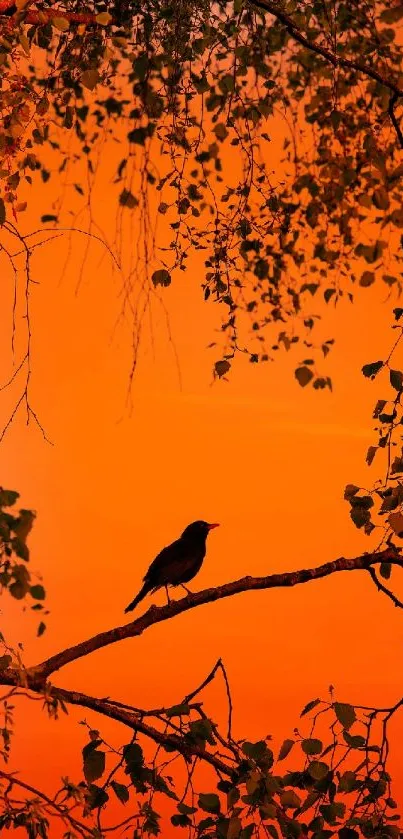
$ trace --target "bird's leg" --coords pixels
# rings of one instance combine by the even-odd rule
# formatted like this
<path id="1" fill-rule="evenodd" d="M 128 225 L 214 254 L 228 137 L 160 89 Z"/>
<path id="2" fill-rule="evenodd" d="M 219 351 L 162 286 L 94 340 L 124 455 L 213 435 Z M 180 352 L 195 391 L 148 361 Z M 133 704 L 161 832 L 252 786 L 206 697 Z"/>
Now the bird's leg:
<path id="1" fill-rule="evenodd" d="M 170 605 L 171 601 L 169 595 L 168 589 L 168 585 L 165 585 L 165 587 L 167 598 L 167 605 Z"/>
<path id="2" fill-rule="evenodd" d="M 188 595 L 191 595 L 192 593 L 184 584 L 180 584 L 183 589 L 185 590 Z"/>

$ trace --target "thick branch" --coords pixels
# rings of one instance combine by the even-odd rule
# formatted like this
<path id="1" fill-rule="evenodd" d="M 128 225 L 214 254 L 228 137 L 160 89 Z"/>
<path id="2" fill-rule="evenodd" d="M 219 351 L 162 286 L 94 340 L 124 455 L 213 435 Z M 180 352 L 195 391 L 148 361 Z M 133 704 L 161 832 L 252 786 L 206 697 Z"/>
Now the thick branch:
<path id="1" fill-rule="evenodd" d="M 294 586 L 344 571 L 368 570 L 370 566 L 382 562 L 387 562 L 403 567 L 403 560 L 398 555 L 395 549 L 389 548 L 384 551 L 372 554 L 366 554 L 353 558 L 342 557 L 317 567 L 261 577 L 248 577 L 190 595 L 178 601 L 172 601 L 169 605 L 162 607 L 152 606 L 145 614 L 128 624 L 111 629 L 64 650 L 51 657 L 30 670 L 30 675 L 42 684 L 52 674 L 67 664 L 106 646 L 124 639 L 140 635 L 149 627 L 204 604 L 247 591 Z"/>
<path id="2" fill-rule="evenodd" d="M 184 738 L 171 733 L 163 733 L 150 724 L 144 722 L 139 714 L 115 705 L 107 700 L 94 698 L 78 691 L 67 690 L 60 688 L 53 688 L 52 692 L 54 696 L 61 698 L 66 703 L 88 708 L 109 718 L 122 723 L 133 730 L 141 733 L 154 741 L 157 745 L 172 747 L 186 758 L 196 757 L 210 764 L 216 771 L 226 776 L 231 776 L 231 767 L 218 757 L 207 750 L 194 744 L 185 742 Z"/>
<path id="3" fill-rule="evenodd" d="M 398 97 L 403 96 L 403 90 L 390 79 L 383 76 L 372 67 L 362 62 L 350 60 L 341 56 L 337 56 L 325 47 L 317 44 L 309 40 L 300 30 L 289 15 L 282 10 L 271 0 L 250 0 L 251 4 L 272 15 L 285 26 L 291 37 L 297 42 L 310 51 L 319 55 L 335 67 L 343 67 L 357 71 L 376 81 L 387 88 Z"/>

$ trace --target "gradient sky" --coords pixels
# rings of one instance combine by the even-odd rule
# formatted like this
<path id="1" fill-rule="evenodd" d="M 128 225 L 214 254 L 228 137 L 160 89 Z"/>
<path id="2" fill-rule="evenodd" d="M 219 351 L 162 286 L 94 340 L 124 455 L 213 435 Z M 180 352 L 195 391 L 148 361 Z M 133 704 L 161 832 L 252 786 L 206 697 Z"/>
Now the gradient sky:
<path id="1" fill-rule="evenodd" d="M 197 517 L 222 524 L 209 535 L 207 558 L 192 590 L 220 584 L 244 576 L 292 570 L 367 551 L 374 544 L 352 525 L 343 496 L 345 483 L 370 484 L 378 473 L 365 465 L 366 448 L 374 441 L 371 416 L 374 404 L 387 387 L 366 381 L 360 371 L 363 364 L 383 357 L 391 345 L 392 300 L 387 301 L 384 287 L 363 291 L 355 305 L 329 306 L 322 330 L 337 341 L 323 368 L 334 380 L 334 393 L 300 389 L 292 374 L 296 363 L 307 355 L 301 348 L 292 357 L 282 351 L 274 365 L 251 365 L 239 358 L 228 381 L 211 382 L 214 351 L 206 349 L 219 325 L 219 309 L 203 302 L 197 275 L 180 275 L 163 294 L 181 374 L 181 385 L 162 310 L 154 306 L 152 323 L 146 319 L 133 393 L 133 411 L 125 407 L 130 357 L 129 333 L 124 327 L 112 332 L 119 311 L 118 286 L 99 250 L 93 248 L 77 296 L 75 292 L 82 245 L 73 256 L 61 282 L 60 271 L 68 244 L 60 239 L 37 252 L 34 275 L 39 282 L 32 291 L 32 403 L 54 446 L 46 444 L 38 430 L 19 415 L 2 445 L 2 485 L 20 490 L 22 504 L 37 509 L 38 516 L 31 539 L 32 568 L 42 573 L 51 611 L 45 636 L 35 639 L 36 619 L 4 596 L 2 605 L 7 638 L 24 642 L 26 663 L 31 664 L 86 637 L 127 621 L 122 611 L 137 590 L 153 556 Z M 310 699 L 325 695 L 331 682 L 340 700 L 366 704 L 392 705 L 401 695 L 400 653 L 403 640 L 403 617 L 362 572 L 334 576 L 290 590 L 255 591 L 202 607 L 71 665 L 56 675 L 54 683 L 146 707 L 176 704 L 204 678 L 220 655 L 225 663 L 233 691 L 235 736 L 254 740 L 271 732 L 277 748 L 299 723 L 299 711 Z M 93 715 L 75 710 L 59 723 L 46 720 L 37 703 L 17 709 L 18 728 L 13 763 L 23 779 L 55 790 L 62 773 L 81 779 L 81 751 L 87 736 L 77 721 L 84 718 L 120 743 L 129 740 L 119 726 L 106 726 Z M 9 344 L 11 278 L 7 278 L 0 307 L 2 380 L 12 372 Z M 401 721 L 395 721 L 391 765 L 397 779 L 396 798 L 403 780 L 400 758 Z M 224 707 L 222 685 L 208 691 L 204 708 L 221 719 Z M 0 402 L 3 420 L 18 390 L 18 386 Z M 162 592 L 152 602 L 165 602 Z"/>

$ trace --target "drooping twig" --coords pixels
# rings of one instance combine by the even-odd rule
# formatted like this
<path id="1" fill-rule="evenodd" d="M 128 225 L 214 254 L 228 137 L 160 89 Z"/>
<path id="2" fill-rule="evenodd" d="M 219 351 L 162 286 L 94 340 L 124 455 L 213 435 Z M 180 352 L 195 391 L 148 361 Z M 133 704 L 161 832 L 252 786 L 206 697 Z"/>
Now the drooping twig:
<path id="1" fill-rule="evenodd" d="M 395 606 L 403 609 L 403 602 L 396 597 L 393 592 L 389 589 L 382 583 L 380 581 L 378 577 L 374 568 L 370 567 L 368 571 L 372 579 L 379 591 L 382 591 L 385 595 L 391 599 Z"/>

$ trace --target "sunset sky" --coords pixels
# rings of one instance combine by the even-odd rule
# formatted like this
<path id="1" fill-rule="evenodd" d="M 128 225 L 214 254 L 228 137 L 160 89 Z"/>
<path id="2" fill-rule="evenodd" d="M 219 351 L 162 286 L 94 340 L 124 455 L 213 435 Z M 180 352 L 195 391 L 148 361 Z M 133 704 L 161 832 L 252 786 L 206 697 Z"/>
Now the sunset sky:
<path id="1" fill-rule="evenodd" d="M 239 357 L 228 381 L 213 381 L 211 370 L 217 357 L 208 346 L 221 322 L 219 308 L 203 302 L 199 273 L 179 275 L 163 294 L 181 377 L 161 307 L 154 303 L 152 320 L 145 318 L 130 412 L 126 404 L 131 336 L 123 324 L 113 331 L 119 311 L 119 286 L 101 249 L 93 247 L 77 294 L 77 268 L 83 252 L 79 243 L 61 280 L 61 268 L 67 253 L 67 240 L 58 240 L 39 250 L 34 262 L 36 284 L 32 291 L 32 404 L 54 446 L 47 444 L 36 427 L 19 414 L 2 444 L 2 486 L 20 491 L 22 505 L 35 508 L 38 515 L 30 541 L 33 568 L 43 575 L 50 612 L 44 637 L 36 639 L 36 617 L 5 596 L 2 602 L 6 638 L 24 643 L 26 664 L 33 664 L 64 647 L 131 619 L 123 614 L 153 557 L 194 519 L 221 522 L 209 536 L 207 558 L 191 589 L 197 590 L 246 576 L 293 570 L 369 550 L 374 544 L 352 525 L 343 493 L 346 482 L 369 486 L 378 472 L 365 466 L 365 451 L 374 440 L 372 414 L 374 404 L 387 390 L 387 382 L 370 382 L 361 375 L 362 364 L 384 357 L 391 345 L 392 300 L 383 286 L 360 293 L 354 306 L 346 303 L 327 307 L 320 334 L 337 342 L 321 368 L 333 378 L 334 392 L 300 388 L 293 375 L 295 364 L 307 355 L 302 348 L 290 356 L 282 349 L 273 365 L 252 365 Z M 331 682 L 340 701 L 368 704 L 392 705 L 402 693 L 400 656 L 403 640 L 403 616 L 373 585 L 367 574 L 340 574 L 290 590 L 250 592 L 196 609 L 147 631 L 141 638 L 121 642 L 65 668 L 53 678 L 56 684 L 144 707 L 171 706 L 203 680 L 219 656 L 226 665 L 233 693 L 235 735 L 253 740 L 272 733 L 276 750 L 299 722 L 300 709 L 312 698 L 325 695 Z M 12 765 L 24 780 L 54 791 L 62 774 L 81 779 L 81 750 L 88 738 L 77 721 L 85 718 L 118 745 L 131 739 L 118 725 L 109 725 L 77 709 L 58 723 L 46 719 L 37 702 L 17 708 L 17 730 Z M 5 381 L 13 371 L 10 345 L 12 280 L 9 276 L 4 282 L 1 310 L 1 377 Z M 403 781 L 400 754 L 403 716 L 394 722 L 391 761 L 397 798 Z M 205 694 L 205 711 L 222 720 L 225 707 L 223 686 L 219 683 Z M 18 392 L 18 381 L 12 391 L 3 393 L 0 407 L 3 424 Z M 143 603 L 138 612 L 164 600 L 162 591 Z M 101 221 L 108 222 L 107 197 L 99 208 Z M 115 809 L 121 819 L 127 814 L 118 804 Z"/>

